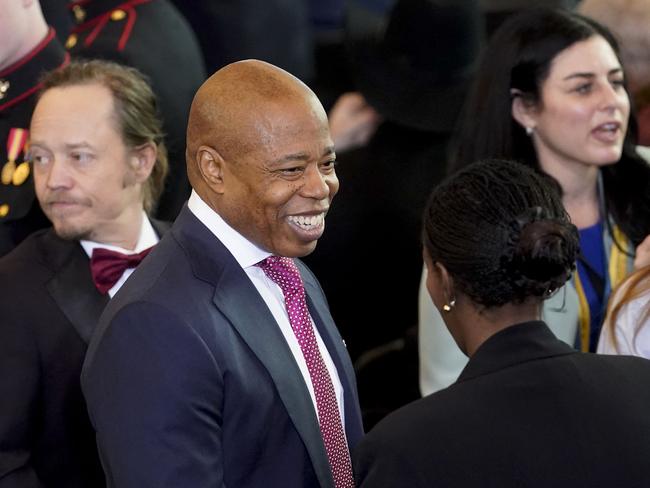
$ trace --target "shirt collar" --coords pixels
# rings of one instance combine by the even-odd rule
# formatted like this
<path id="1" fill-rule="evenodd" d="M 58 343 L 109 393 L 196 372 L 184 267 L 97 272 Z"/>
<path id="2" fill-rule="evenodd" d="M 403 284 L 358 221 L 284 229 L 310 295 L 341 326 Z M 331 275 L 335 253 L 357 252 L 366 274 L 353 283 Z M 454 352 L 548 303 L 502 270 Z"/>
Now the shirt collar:
<path id="1" fill-rule="evenodd" d="M 260 248 L 246 238 L 233 228 L 215 211 L 193 190 L 188 201 L 188 208 L 221 242 L 225 246 L 242 268 L 247 268 L 255 265 L 272 254 Z"/>
<path id="2" fill-rule="evenodd" d="M 90 257 L 95 248 L 101 248 L 119 252 L 125 254 L 136 254 L 157 244 L 159 238 L 145 212 L 143 211 L 143 218 L 139 237 L 135 248 L 132 250 L 125 249 L 118 246 L 110 245 L 88 240 L 80 240 L 80 243 L 87 255 Z"/>

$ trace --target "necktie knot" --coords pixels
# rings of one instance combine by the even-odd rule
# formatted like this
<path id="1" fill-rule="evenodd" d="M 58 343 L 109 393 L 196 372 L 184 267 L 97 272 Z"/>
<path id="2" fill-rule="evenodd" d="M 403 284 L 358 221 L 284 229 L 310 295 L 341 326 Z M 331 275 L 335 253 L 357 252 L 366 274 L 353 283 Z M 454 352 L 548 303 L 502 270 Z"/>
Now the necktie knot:
<path id="1" fill-rule="evenodd" d="M 124 254 L 119 252 L 101 248 L 96 248 L 93 250 L 90 262 L 92 278 L 96 287 L 100 293 L 105 294 L 116 284 L 126 270 L 130 268 L 136 268 L 151 250 L 151 247 L 139 253 L 135 254 Z"/>
<path id="2" fill-rule="evenodd" d="M 301 276 L 299 271 L 292 258 L 277 256 L 270 256 L 256 264 L 265 272 L 266 275 L 280 287 L 284 295 L 304 292 L 304 288 Z"/>

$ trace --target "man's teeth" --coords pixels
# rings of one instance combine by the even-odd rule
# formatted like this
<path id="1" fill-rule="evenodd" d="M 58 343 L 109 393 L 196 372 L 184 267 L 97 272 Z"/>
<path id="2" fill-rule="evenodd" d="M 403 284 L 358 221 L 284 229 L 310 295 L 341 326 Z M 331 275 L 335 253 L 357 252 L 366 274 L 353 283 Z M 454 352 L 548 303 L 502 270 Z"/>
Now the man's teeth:
<path id="1" fill-rule="evenodd" d="M 324 218 L 324 214 L 320 214 L 313 216 L 290 216 L 289 219 L 291 222 L 307 230 L 322 226 Z"/>

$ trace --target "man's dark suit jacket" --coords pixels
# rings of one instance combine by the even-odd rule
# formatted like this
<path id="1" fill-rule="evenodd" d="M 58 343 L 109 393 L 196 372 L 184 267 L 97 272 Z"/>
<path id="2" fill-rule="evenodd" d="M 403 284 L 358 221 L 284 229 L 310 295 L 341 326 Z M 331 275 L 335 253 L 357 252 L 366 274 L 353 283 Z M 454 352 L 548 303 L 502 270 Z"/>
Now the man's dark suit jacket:
<path id="1" fill-rule="evenodd" d="M 356 477 L 360 488 L 385 487 L 540 487 L 650 487 L 650 362 L 644 359 L 620 356 L 603 356 L 579 353 L 557 339 L 543 322 L 528 322 L 507 328 L 488 339 L 475 353 L 455 384 L 409 405 L 387 417 L 360 444 L 354 455 Z"/>
<path id="2" fill-rule="evenodd" d="M 88 257 L 79 243 L 58 238 L 52 229 L 44 229 L 33 234 L 0 261 L 0 488 L 64 487 L 69 488 L 83 487 L 94 488 L 104 486 L 104 478 L 97 453 L 93 429 L 89 421 L 79 379 L 86 349 L 94 328 L 110 297 L 99 293 L 93 284 Z M 167 228 L 166 224 L 153 221 L 154 228 L 159 235 Z"/>
<path id="3" fill-rule="evenodd" d="M 299 369 L 277 323 L 246 273 L 222 243 L 185 207 L 173 227 L 106 308 L 89 349 L 82 373 L 82 385 L 88 404 L 109 486 L 124 488 L 207 487 L 334 487 L 313 404 Z M 363 434 L 352 366 L 317 281 L 304 265 L 298 263 L 305 285 L 309 310 L 337 369 L 344 390 L 345 428 L 349 445 L 353 447 Z"/>

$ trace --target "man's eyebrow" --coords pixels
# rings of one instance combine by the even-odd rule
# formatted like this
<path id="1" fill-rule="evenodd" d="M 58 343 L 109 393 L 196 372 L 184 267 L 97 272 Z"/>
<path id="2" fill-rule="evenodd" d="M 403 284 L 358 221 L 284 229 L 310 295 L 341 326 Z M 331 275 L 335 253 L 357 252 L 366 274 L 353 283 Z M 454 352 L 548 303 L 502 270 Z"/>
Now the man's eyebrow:
<path id="1" fill-rule="evenodd" d="M 310 157 L 309 153 L 301 152 L 294 153 L 285 155 L 278 159 L 271 162 L 272 165 L 282 164 L 287 162 L 300 161 L 307 161 Z M 321 157 L 333 154 L 335 154 L 334 145 L 325 148 Z"/>
<path id="2" fill-rule="evenodd" d="M 30 149 L 32 147 L 46 148 L 46 144 L 36 140 L 31 140 L 29 141 L 29 145 Z"/>
<path id="3" fill-rule="evenodd" d="M 65 145 L 66 149 L 70 149 L 89 148 L 93 148 L 93 146 L 89 143 L 85 141 L 80 141 L 82 142 L 70 143 L 66 143 Z"/>
<path id="4" fill-rule="evenodd" d="M 70 150 L 82 148 L 87 148 L 92 149 L 95 147 L 88 142 L 82 141 L 81 142 L 69 143 L 64 144 L 65 150 Z M 48 144 L 37 140 L 31 140 L 30 143 L 30 147 L 37 147 L 43 149 L 48 149 Z"/>
<path id="5" fill-rule="evenodd" d="M 297 161 L 304 161 L 309 158 L 308 154 L 303 152 L 296 153 L 285 155 L 280 158 L 276 160 L 272 161 L 272 164 L 281 164 L 286 162 Z"/>

